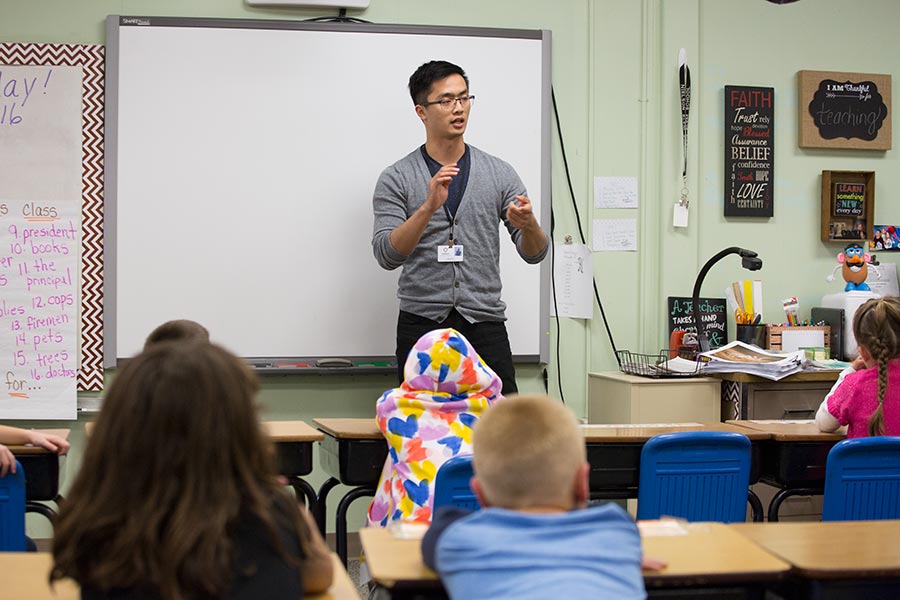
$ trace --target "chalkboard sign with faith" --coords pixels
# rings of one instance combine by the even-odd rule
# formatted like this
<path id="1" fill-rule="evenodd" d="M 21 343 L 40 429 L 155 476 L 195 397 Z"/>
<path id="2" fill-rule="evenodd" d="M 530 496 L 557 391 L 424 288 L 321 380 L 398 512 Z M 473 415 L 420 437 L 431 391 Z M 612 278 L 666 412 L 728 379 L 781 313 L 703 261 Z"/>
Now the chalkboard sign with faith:
<path id="1" fill-rule="evenodd" d="M 739 86 L 725 86 L 724 161 L 725 175 L 724 216 L 772 217 L 774 212 L 773 202 L 774 174 L 774 88 Z"/>

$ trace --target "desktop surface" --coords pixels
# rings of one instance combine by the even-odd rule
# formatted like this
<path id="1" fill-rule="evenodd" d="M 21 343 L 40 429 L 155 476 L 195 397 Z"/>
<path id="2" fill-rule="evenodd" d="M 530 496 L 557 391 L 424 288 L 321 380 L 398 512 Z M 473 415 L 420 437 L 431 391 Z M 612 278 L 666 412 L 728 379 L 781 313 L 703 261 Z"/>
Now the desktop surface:
<path id="1" fill-rule="evenodd" d="M 743 523 L 727 525 L 736 532 L 792 564 L 799 574 L 812 578 L 900 576 L 900 520 L 882 520 L 878 521 Z"/>

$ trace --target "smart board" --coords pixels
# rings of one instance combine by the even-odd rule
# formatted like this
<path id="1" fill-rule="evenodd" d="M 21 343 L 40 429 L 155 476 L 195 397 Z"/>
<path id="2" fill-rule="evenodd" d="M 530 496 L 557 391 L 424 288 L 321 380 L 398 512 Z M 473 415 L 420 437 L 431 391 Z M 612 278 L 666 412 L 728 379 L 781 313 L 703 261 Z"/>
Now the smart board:
<path id="1" fill-rule="evenodd" d="M 549 231 L 550 32 L 538 31 L 326 23 L 110 16 L 107 23 L 107 64 L 105 361 L 108 367 L 140 350 L 146 334 L 162 321 L 186 317 L 204 323 L 216 340 L 244 357 L 393 357 L 395 340 L 397 271 L 382 271 L 372 254 L 372 193 L 380 171 L 424 143 L 424 132 L 406 88 L 410 73 L 427 60 L 445 59 L 465 68 L 475 97 L 465 141 L 509 162 L 523 179 L 545 231 Z M 506 231 L 501 229 L 501 268 L 512 351 L 520 362 L 547 362 L 549 262 L 530 266 L 518 257 Z"/>

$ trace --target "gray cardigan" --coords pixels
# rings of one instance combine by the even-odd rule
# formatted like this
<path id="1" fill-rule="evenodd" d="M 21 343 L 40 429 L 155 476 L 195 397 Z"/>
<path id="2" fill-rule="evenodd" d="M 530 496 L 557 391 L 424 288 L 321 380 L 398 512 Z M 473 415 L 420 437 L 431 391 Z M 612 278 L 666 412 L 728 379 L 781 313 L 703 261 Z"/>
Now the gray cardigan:
<path id="1" fill-rule="evenodd" d="M 373 197 L 374 223 L 372 244 L 375 257 L 381 267 L 391 270 L 403 265 L 398 292 L 401 310 L 441 322 L 454 307 L 469 322 L 505 320 L 505 304 L 501 299 L 499 223 L 504 223 L 521 257 L 528 263 L 536 264 L 546 256 L 549 244 L 537 256 L 526 256 L 521 249 L 521 232 L 505 219 L 507 205 L 518 195 L 527 195 L 523 183 L 509 164 L 470 145 L 471 163 L 468 183 L 455 217 L 454 242 L 464 246 L 464 261 L 457 263 L 438 263 L 437 247 L 448 243 L 450 225 L 446 211 L 438 210 L 428 224 L 416 248 L 408 256 L 398 252 L 390 242 L 390 233 L 418 209 L 426 198 L 431 175 L 419 148 L 381 172 Z"/>

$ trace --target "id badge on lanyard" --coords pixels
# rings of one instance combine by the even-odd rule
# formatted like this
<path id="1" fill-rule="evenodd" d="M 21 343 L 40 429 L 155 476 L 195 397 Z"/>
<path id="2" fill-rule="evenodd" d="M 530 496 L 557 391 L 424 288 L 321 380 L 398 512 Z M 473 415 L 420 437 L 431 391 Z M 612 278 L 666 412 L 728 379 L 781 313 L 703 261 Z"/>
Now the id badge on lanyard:
<path id="1" fill-rule="evenodd" d="M 442 263 L 451 262 L 462 262 L 464 255 L 464 248 L 462 244 L 454 244 L 453 238 L 454 228 L 454 220 L 445 205 L 444 209 L 450 223 L 449 236 L 449 243 L 446 245 L 439 245 L 437 248 L 437 260 Z"/>

